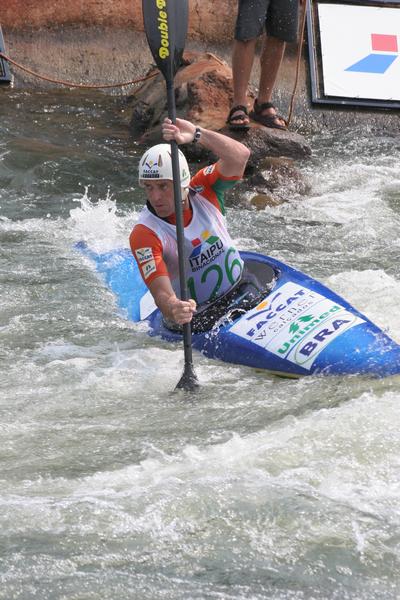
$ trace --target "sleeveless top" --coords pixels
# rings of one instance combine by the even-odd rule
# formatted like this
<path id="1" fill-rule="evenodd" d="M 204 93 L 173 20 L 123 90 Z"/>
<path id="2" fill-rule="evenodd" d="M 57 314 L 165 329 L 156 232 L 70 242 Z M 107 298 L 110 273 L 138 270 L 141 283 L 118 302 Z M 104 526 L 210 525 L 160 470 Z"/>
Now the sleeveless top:
<path id="1" fill-rule="evenodd" d="M 226 228 L 226 219 L 217 208 L 199 194 L 190 189 L 189 198 L 193 212 L 191 221 L 184 229 L 184 262 L 189 296 L 199 304 L 212 301 L 228 292 L 240 278 L 243 270 L 243 262 Z M 163 258 L 166 264 L 174 291 L 180 298 L 178 253 L 176 231 L 176 226 L 152 214 L 146 206 L 141 212 L 138 223 L 150 228 L 160 239 L 163 249 Z"/>

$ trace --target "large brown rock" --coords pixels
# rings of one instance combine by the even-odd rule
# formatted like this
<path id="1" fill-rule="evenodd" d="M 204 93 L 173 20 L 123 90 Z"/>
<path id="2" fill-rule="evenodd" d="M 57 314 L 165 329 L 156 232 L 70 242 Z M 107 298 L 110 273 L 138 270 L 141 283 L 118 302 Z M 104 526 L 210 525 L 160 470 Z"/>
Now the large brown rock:
<path id="1" fill-rule="evenodd" d="M 224 127 L 232 96 L 232 75 L 231 70 L 226 63 L 210 53 L 203 53 L 185 52 L 182 67 L 175 76 L 175 94 L 177 115 L 209 129 L 218 130 Z M 158 138 L 160 134 L 160 124 L 167 113 L 167 104 L 165 78 L 155 69 L 155 77 L 146 81 L 132 96 L 132 110 L 131 129 L 133 134 L 138 137 L 145 143 L 150 143 Z"/>
<path id="2" fill-rule="evenodd" d="M 304 138 L 297 133 L 268 128 L 252 122 L 249 132 L 232 132 L 226 125 L 226 118 L 232 102 L 232 75 L 231 68 L 216 56 L 210 53 L 186 52 L 184 56 L 184 64 L 175 77 L 175 92 L 177 112 L 178 117 L 185 118 L 202 127 L 222 132 L 241 141 L 252 150 L 249 169 L 258 165 L 261 160 L 267 156 L 280 157 L 303 158 L 309 156 L 311 151 Z M 160 141 L 160 125 L 167 113 L 166 87 L 164 77 L 154 70 L 155 77 L 146 81 L 131 98 L 131 130 L 134 137 L 143 144 L 150 145 Z M 204 156 L 204 149 L 200 146 L 191 146 L 186 149 L 186 154 L 193 158 L 200 158 Z M 248 103 L 252 103 L 255 95 L 249 90 Z"/>

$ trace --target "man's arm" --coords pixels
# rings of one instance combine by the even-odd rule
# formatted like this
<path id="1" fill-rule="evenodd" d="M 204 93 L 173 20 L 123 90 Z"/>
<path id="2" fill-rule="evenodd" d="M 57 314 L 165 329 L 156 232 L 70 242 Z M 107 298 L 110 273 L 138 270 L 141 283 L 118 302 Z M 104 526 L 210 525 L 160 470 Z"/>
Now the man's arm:
<path id="1" fill-rule="evenodd" d="M 200 136 L 198 143 L 218 157 L 218 164 L 220 173 L 226 177 L 242 176 L 250 154 L 250 150 L 241 143 L 225 135 L 204 128 L 200 128 Z M 170 119 L 166 118 L 162 125 L 163 140 L 170 141 L 174 139 L 179 144 L 192 143 L 196 131 L 196 126 L 191 122 L 181 119 L 176 119 L 176 125 L 173 124 Z"/>
<path id="2" fill-rule="evenodd" d="M 154 299 L 156 304 L 163 314 L 166 319 L 182 324 L 190 321 L 196 309 L 196 303 L 192 300 L 185 302 L 180 301 L 173 290 L 166 265 L 163 259 L 161 243 L 155 233 L 150 230 L 145 226 L 139 224 L 135 226 L 130 236 L 130 244 L 133 255 L 137 263 L 144 282 L 150 291 Z"/>
<path id="3" fill-rule="evenodd" d="M 166 319 L 179 324 L 184 324 L 190 322 L 196 309 L 196 304 L 194 300 L 182 301 L 178 299 L 172 287 L 170 280 L 168 276 L 160 276 L 153 280 L 148 286 L 156 304 L 163 314 Z"/>

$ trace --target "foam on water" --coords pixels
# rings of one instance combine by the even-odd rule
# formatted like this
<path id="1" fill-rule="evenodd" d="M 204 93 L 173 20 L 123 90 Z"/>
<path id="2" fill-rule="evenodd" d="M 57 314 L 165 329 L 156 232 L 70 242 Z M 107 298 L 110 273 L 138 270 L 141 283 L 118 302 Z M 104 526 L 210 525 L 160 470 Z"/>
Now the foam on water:
<path id="1" fill-rule="evenodd" d="M 170 599 L 317 600 L 396 600 L 400 586 L 399 520 L 398 516 L 400 451 L 398 433 L 400 385 L 397 377 L 374 381 L 359 377 L 306 378 L 297 381 L 277 379 L 243 367 L 211 361 L 194 352 L 195 369 L 202 385 L 195 397 L 172 392 L 183 370 L 183 348 L 149 336 L 146 325 L 127 322 L 92 267 L 73 245 L 83 239 L 98 253 L 126 246 L 144 198 L 133 187 L 132 155 L 116 138 L 104 140 L 104 113 L 100 99 L 73 97 L 68 115 L 68 96 L 23 97 L 40 121 L 46 144 L 26 138 L 38 135 L 28 110 L 18 119 L 7 116 L 22 99 L 18 95 L 8 106 L 2 102 L 0 128 L 12 121 L 17 128 L 2 138 L 0 206 L 0 329 L 1 339 L 0 402 L 1 464 L 0 524 L 1 538 L 0 599 L 81 600 Z M 310 195 L 258 213 L 239 208 L 227 210 L 232 232 L 240 247 L 273 255 L 321 279 L 400 342 L 397 308 L 400 298 L 398 185 L 400 178 L 396 148 L 386 140 L 366 139 L 342 131 L 338 140 L 316 140 L 314 157 L 300 168 L 312 185 Z M 92 129 L 90 141 L 81 124 L 83 115 Z M 83 151 L 71 150 L 71 140 L 81 139 Z M 79 196 L 79 181 L 87 179 L 87 190 Z M 107 135 L 114 130 L 114 112 Z"/>
<path id="2" fill-rule="evenodd" d="M 398 308 L 400 301 L 400 281 L 380 270 L 366 270 L 361 272 L 354 271 L 342 273 L 328 277 L 325 283 L 345 298 L 358 309 L 366 315 L 368 312 L 368 317 L 398 342 L 400 343 L 400 321 L 398 317 Z"/>
<path id="3" fill-rule="evenodd" d="M 279 598 L 267 584 L 268 578 L 282 581 L 295 577 L 310 593 L 315 575 L 332 580 L 332 586 L 324 582 L 324 597 L 334 597 L 334 588 L 345 597 L 369 598 L 375 585 L 389 598 L 391 589 L 373 578 L 391 562 L 400 560 L 395 538 L 399 525 L 397 506 L 399 501 L 398 468 L 399 444 L 396 426 L 400 411 L 397 394 L 386 390 L 378 400 L 370 391 L 336 408 L 309 413 L 300 418 L 288 418 L 248 435 L 234 434 L 222 444 L 186 445 L 174 455 L 154 447 L 147 450 L 147 457 L 135 464 L 76 478 L 43 478 L 16 483 L 11 495 L 4 489 L 0 522 L 3 532 L 16 535 L 15 518 L 19 522 L 18 533 L 28 539 L 32 535 L 52 536 L 53 542 L 66 536 L 71 550 L 89 546 L 91 537 L 102 545 L 105 541 L 113 547 L 113 556 L 125 566 L 136 564 L 136 573 L 151 562 L 153 568 L 172 570 L 177 576 L 185 571 L 196 579 L 206 576 L 208 561 L 223 572 L 228 568 L 234 580 L 240 576 L 243 584 L 254 590 L 254 568 L 264 570 L 261 587 L 269 597 Z M 95 559 L 75 554 L 71 564 L 72 573 L 79 572 L 79 565 Z M 345 587 L 352 581 L 356 582 L 357 596 Z M 112 569 L 113 559 L 103 555 L 104 565 Z M 240 597 L 235 584 L 231 580 L 233 597 Z M 199 559 L 196 567 L 190 560 L 194 552 Z M 50 566 L 56 570 L 56 563 L 51 559 Z"/>

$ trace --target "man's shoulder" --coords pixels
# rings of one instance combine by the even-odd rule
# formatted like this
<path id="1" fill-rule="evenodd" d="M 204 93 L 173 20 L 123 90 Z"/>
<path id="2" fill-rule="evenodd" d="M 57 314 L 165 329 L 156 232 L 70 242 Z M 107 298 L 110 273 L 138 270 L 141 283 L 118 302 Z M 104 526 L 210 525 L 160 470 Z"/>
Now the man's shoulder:
<path id="1" fill-rule="evenodd" d="M 192 178 L 191 183 L 191 187 L 196 191 L 200 192 L 204 187 L 212 185 L 215 180 L 219 178 L 219 174 L 216 163 L 214 163 L 203 168 L 198 171 Z"/>
<path id="2" fill-rule="evenodd" d="M 156 246 L 160 244 L 159 238 L 155 232 L 145 224 L 138 222 L 133 228 L 130 235 L 130 244 L 136 248 L 146 246 Z"/>
<path id="3" fill-rule="evenodd" d="M 230 187 L 240 180 L 241 176 L 226 176 L 221 173 L 217 162 L 200 169 L 191 180 L 191 187 L 201 193 L 201 190 L 207 187 L 224 186 Z"/>

